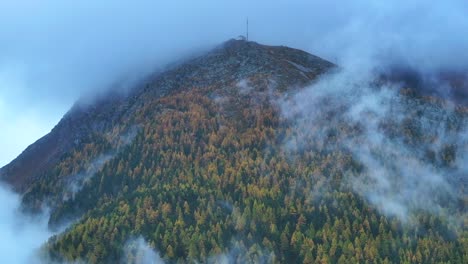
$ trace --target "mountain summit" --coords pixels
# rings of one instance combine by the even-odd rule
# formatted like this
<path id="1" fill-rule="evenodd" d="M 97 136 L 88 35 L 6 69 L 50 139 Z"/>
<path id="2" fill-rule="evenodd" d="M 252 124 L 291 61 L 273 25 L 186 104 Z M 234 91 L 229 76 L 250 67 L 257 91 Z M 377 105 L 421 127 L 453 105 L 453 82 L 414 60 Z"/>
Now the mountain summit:
<path id="1" fill-rule="evenodd" d="M 147 102 L 171 94 L 197 88 L 201 89 L 212 86 L 222 87 L 231 86 L 242 80 L 259 78 L 275 82 L 275 89 L 283 90 L 289 87 L 297 87 L 304 86 L 332 67 L 331 63 L 302 51 L 286 47 L 267 46 L 242 40 L 229 40 L 207 54 L 185 62 L 150 77 L 131 91 L 129 95 L 123 95 L 116 93 L 107 94 L 96 99 L 94 103 L 88 104 L 77 103 L 64 117 L 51 132 L 27 148 L 22 154 L 9 164 L 0 170 L 0 178 L 14 186 L 15 190 L 24 193 L 58 163 L 63 157 L 91 140 L 90 137 L 102 137 L 114 129 L 114 124 L 128 120 Z"/>

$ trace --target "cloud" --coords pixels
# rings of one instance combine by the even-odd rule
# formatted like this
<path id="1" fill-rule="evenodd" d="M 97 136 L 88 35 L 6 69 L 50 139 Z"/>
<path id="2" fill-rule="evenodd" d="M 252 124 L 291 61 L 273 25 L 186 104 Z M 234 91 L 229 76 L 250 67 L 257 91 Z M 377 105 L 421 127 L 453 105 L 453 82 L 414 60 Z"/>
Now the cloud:
<path id="1" fill-rule="evenodd" d="M 283 144 L 288 151 L 295 151 L 309 147 L 311 141 L 314 148 L 329 151 L 345 148 L 365 169 L 358 175 L 345 171 L 346 180 L 353 190 L 387 215 L 396 216 L 405 221 L 410 221 L 414 212 L 419 210 L 450 216 L 449 207 L 467 196 L 460 187 L 465 185 L 463 178 L 467 171 L 463 163 L 467 156 L 466 122 L 462 120 L 459 129 L 449 129 L 451 123 L 457 116 L 454 106 L 448 103 L 439 108 L 415 100 L 412 106 L 399 92 L 403 88 L 410 87 L 435 93 L 456 102 L 462 101 L 467 89 L 466 78 L 468 71 L 467 54 L 460 51 L 468 47 L 468 18 L 462 14 L 468 9 L 466 2 L 460 1 L 442 2 L 430 5 L 423 1 L 395 1 L 391 3 L 363 0 L 340 4 L 340 9 L 347 10 L 346 14 L 335 11 L 326 11 L 326 15 L 335 20 L 314 25 L 323 25 L 324 31 L 316 30 L 318 34 L 310 49 L 339 64 L 341 68 L 335 72 L 323 77 L 310 87 L 281 103 L 283 116 L 294 123 L 295 131 Z M 456 159 L 448 166 L 442 155 L 453 151 Z M 420 142 L 414 143 L 404 133 L 415 133 L 419 131 L 422 135 L 412 135 Z M 444 77 L 444 72 L 459 73 L 462 77 Z M 464 85 L 455 85 L 452 78 L 466 80 Z"/>
<path id="2" fill-rule="evenodd" d="M 277 260 L 273 252 L 264 249 L 256 244 L 247 249 L 243 243 L 239 241 L 233 241 L 227 252 L 209 257 L 206 262 L 210 264 L 219 264 L 242 263 L 261 263 L 259 264 L 273 263 Z"/>
<path id="3" fill-rule="evenodd" d="M 124 247 L 124 259 L 122 259 L 122 263 L 141 264 L 163 264 L 165 263 L 158 253 L 151 248 L 144 239 L 142 236 L 135 239 L 131 239 L 127 241 Z"/>
<path id="4" fill-rule="evenodd" d="M 91 161 L 90 161 L 85 170 L 79 173 L 67 176 L 66 178 L 67 184 L 66 184 L 64 193 L 62 196 L 64 202 L 70 199 L 74 200 L 76 193 L 80 192 L 82 189 L 98 171 L 100 171 L 107 162 L 115 157 L 116 153 L 108 153 L 106 154 L 102 154 L 97 157 Z"/>
<path id="5" fill-rule="evenodd" d="M 128 128 L 125 132 L 118 136 L 118 138 L 113 149 L 99 155 L 90 161 L 86 166 L 86 168 L 78 173 L 64 177 L 66 182 L 65 190 L 62 196 L 63 201 L 66 201 L 70 199 L 74 200 L 76 193 L 80 192 L 87 183 L 89 183 L 90 179 L 105 166 L 107 162 L 111 160 L 116 156 L 127 146 L 131 144 L 136 137 L 141 128 L 137 126 L 133 126 Z"/>
<path id="6" fill-rule="evenodd" d="M 0 147 L 2 150 L 0 153 L 0 167 L 6 164 L 13 159 L 20 153 L 30 144 L 37 140 L 39 136 L 46 134 L 60 119 L 62 113 L 46 110 L 37 111 L 37 109 L 28 107 L 8 96 L 9 90 L 20 95 L 25 88 L 21 80 L 22 77 L 17 75 L 12 69 L 8 72 L 0 70 L 0 123 L 2 127 L 0 134 Z M 56 106 L 57 110 L 62 106 Z"/>
<path id="7" fill-rule="evenodd" d="M 362 59 L 376 61 L 380 64 L 390 65 L 395 64 L 403 64 L 421 70 L 427 71 L 460 68 L 466 70 L 468 64 L 465 55 L 458 56 L 460 51 L 468 47 L 468 37 L 466 36 L 468 20 L 464 14 L 468 8 L 468 4 L 464 1 L 439 2 L 429 5 L 424 1 L 419 0 L 413 1 L 397 1 L 387 2 L 379 1 L 359 0 L 346 3 L 340 3 L 340 8 L 347 11 L 338 22 L 327 28 L 327 33 L 321 36 L 320 40 L 316 41 L 317 49 L 321 49 L 326 54 L 339 58 L 341 64 L 348 64 L 350 60 Z M 338 11 L 325 12 L 335 19 Z"/>
<path id="8" fill-rule="evenodd" d="M 401 93 L 399 84 L 379 81 L 379 76 L 374 75 L 372 70 L 349 67 L 323 77 L 316 83 L 281 103 L 283 116 L 293 122 L 295 132 L 285 140 L 284 147 L 289 151 L 296 151 L 300 148 L 313 151 L 347 151 L 357 162 L 363 166 L 363 170 L 352 170 L 346 166 L 341 168 L 344 175 L 344 183 L 354 191 L 386 215 L 398 217 L 402 221 L 410 223 L 416 212 L 423 211 L 451 218 L 456 221 L 460 220 L 456 207 L 457 202 L 466 198 L 463 186 L 463 178 L 467 171 L 464 163 L 468 156 L 467 125 L 466 116 L 462 119 L 454 106 L 449 103 L 430 103 L 414 98 L 410 99 Z M 337 159 L 334 166 L 341 166 Z M 333 133 L 335 139 L 329 139 Z"/>
<path id="9" fill-rule="evenodd" d="M 3 186 L 0 186 L 0 199 L 2 202 L 0 205 L 0 263 L 22 264 L 32 263 L 36 258 L 39 249 L 47 240 L 52 234 L 47 228 L 48 215 L 32 216 L 23 215 L 20 211 L 20 197 Z"/>
<path id="10" fill-rule="evenodd" d="M 230 247 L 223 253 L 211 256 L 204 260 L 203 263 L 218 264 L 241 263 L 273 263 L 276 259 L 274 253 L 264 249 L 258 245 L 254 245 L 247 249 L 241 241 L 232 241 Z M 161 255 L 147 243 L 144 238 L 140 236 L 140 237 L 128 240 L 123 248 L 124 254 L 121 263 L 142 264 L 162 264 L 167 263 L 159 256 Z"/>

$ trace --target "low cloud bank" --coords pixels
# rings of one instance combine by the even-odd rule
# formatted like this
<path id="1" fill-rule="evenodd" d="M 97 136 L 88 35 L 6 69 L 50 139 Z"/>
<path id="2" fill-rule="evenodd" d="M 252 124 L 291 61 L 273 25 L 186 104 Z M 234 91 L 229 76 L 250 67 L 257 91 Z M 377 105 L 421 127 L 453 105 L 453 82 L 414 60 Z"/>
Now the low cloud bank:
<path id="1" fill-rule="evenodd" d="M 224 253 L 209 257 L 207 260 L 207 263 L 212 264 L 220 264 L 243 263 L 255 263 L 262 264 L 273 263 L 277 260 L 273 252 L 266 250 L 259 246 L 255 245 L 247 249 L 242 243 L 238 241 L 234 241 L 228 251 Z"/>
<path id="2" fill-rule="evenodd" d="M 125 132 L 118 136 L 118 140 L 113 144 L 117 145 L 112 150 L 102 154 L 91 160 L 85 169 L 79 173 L 72 175 L 66 176 L 65 190 L 62 197 L 63 200 L 66 201 L 70 199 L 74 200 L 76 194 L 82 190 L 85 185 L 89 182 L 91 178 L 105 166 L 107 162 L 111 160 L 115 157 L 126 147 L 131 144 L 136 137 L 140 128 L 139 126 L 135 125 L 127 129 Z"/>
<path id="3" fill-rule="evenodd" d="M 0 186 L 0 263 L 18 264 L 35 263 L 41 246 L 52 234 L 47 227 L 48 215 L 33 216 L 25 215 L 20 212 L 20 197 L 3 186 Z"/>
<path id="4" fill-rule="evenodd" d="M 240 241 L 233 241 L 231 245 L 226 252 L 208 257 L 203 263 L 216 264 L 245 263 L 258 263 L 263 264 L 275 262 L 275 256 L 272 252 L 265 250 L 258 246 L 253 246 L 248 249 Z M 148 244 L 144 238 L 140 236 L 140 237 L 128 240 L 123 248 L 124 254 L 121 262 L 131 264 L 164 264 L 166 263 L 161 257 L 159 253 Z"/>
<path id="5" fill-rule="evenodd" d="M 330 24 L 313 45 L 318 54 L 339 64 L 341 68 L 321 78 L 314 84 L 280 103 L 283 117 L 293 123 L 294 131 L 284 142 L 284 148 L 290 151 L 307 151 L 310 145 L 325 152 L 342 151 L 349 154 L 361 166 L 351 171 L 343 167 L 344 183 L 386 215 L 397 217 L 406 222 L 412 222 L 416 212 L 427 212 L 442 215 L 458 223 L 462 221 L 464 212 L 460 207 L 467 198 L 466 187 L 468 153 L 467 116 L 457 104 L 463 104 L 468 90 L 468 64 L 464 56 L 458 56 L 461 47 L 468 47 L 467 29 L 468 19 L 461 12 L 467 11 L 468 5 L 460 0 L 429 5 L 423 1 L 399 1 L 388 3 L 362 0 L 340 5 L 349 12 Z M 434 100 L 430 103 L 418 98 L 412 93 L 436 95 L 449 100 L 444 102 Z"/>
<path id="6" fill-rule="evenodd" d="M 165 263 L 158 253 L 150 247 L 141 235 L 139 238 L 133 239 L 128 240 L 124 247 L 124 258 L 122 259 L 122 263 L 135 264 L 163 264 Z"/>
<path id="7" fill-rule="evenodd" d="M 324 151 L 334 151 L 338 150 L 347 152 L 363 167 L 356 169 L 342 168 L 345 184 L 387 216 L 395 216 L 405 222 L 411 223 L 416 212 L 427 212 L 444 216 L 460 223 L 463 213 L 458 206 L 467 197 L 466 188 L 466 179 L 468 172 L 465 164 L 468 160 L 468 122 L 466 113 L 451 103 L 434 100 L 429 101 L 413 96 L 409 90 L 402 89 L 401 84 L 382 81 L 372 68 L 348 67 L 323 77 L 318 82 L 281 103 L 283 116 L 288 120 L 293 122 L 295 133 L 284 141 L 284 146 L 288 151 L 307 150 L 312 141 L 315 147 Z"/>

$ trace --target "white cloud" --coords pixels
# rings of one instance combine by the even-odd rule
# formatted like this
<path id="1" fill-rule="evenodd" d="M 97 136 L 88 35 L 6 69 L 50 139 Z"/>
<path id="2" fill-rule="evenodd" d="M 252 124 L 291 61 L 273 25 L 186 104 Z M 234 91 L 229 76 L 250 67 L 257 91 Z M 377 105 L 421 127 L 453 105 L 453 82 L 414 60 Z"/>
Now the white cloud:
<path id="1" fill-rule="evenodd" d="M 139 238 L 133 239 L 128 240 L 124 247 L 124 259 L 122 259 L 122 263 L 141 264 L 164 264 L 165 262 L 155 250 L 150 247 L 141 235 Z"/>
<path id="2" fill-rule="evenodd" d="M 52 235 L 47 228 L 47 216 L 36 216 L 33 218 L 30 216 L 26 216 L 19 211 L 20 203 L 20 197 L 7 189 L 3 186 L 0 186 L 0 263 L 19 264 L 23 264 L 32 263 L 36 257 L 37 251 L 41 246 Z"/>
<path id="3" fill-rule="evenodd" d="M 362 73 L 357 64 L 338 72 L 325 76 L 316 83 L 293 96 L 292 100 L 282 101 L 282 112 L 285 118 L 294 121 L 296 133 L 285 141 L 285 147 L 295 152 L 295 147 L 289 142 L 296 142 L 299 147 L 308 148 L 308 142 L 312 141 L 317 145 L 329 150 L 349 151 L 355 160 L 364 166 L 364 170 L 356 175 L 347 167 L 343 168 L 344 182 L 358 194 L 386 215 L 395 216 L 404 222 L 411 223 L 415 212 L 424 211 L 446 217 L 457 222 L 462 218 L 457 215 L 451 215 L 458 199 L 466 199 L 466 195 L 463 191 L 463 176 L 467 173 L 466 166 L 461 165 L 468 157 L 468 143 L 466 133 L 468 121 L 459 121 L 461 126 L 458 130 L 448 128 L 448 124 L 456 120 L 456 114 L 450 104 L 440 107 L 422 103 L 415 100 L 409 100 L 399 94 L 400 85 L 390 84 L 379 84 L 378 77 L 369 73 L 366 67 Z M 448 169 L 438 163 L 444 162 L 441 156 L 444 148 L 453 144 L 457 145 L 455 162 Z M 327 136 L 330 131 L 334 131 L 345 124 L 358 129 L 341 133 L 337 132 L 338 143 L 329 142 Z M 409 129 L 414 133 L 422 132 L 423 136 L 412 136 L 418 143 L 407 143 L 407 134 Z M 435 151 L 435 161 L 426 159 L 428 151 Z M 397 133 L 389 132 L 389 128 L 399 131 Z M 412 129 L 404 126 L 410 122 Z M 311 147 L 309 151 L 319 151 Z"/>

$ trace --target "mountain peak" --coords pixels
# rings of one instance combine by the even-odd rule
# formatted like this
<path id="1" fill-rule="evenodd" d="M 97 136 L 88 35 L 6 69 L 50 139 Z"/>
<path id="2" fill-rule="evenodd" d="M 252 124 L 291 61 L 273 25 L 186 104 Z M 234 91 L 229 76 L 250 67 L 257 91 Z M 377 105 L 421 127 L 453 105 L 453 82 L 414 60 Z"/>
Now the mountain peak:
<path id="1" fill-rule="evenodd" d="M 127 96 L 118 96 L 111 94 L 96 99 L 93 103 L 74 107 L 68 112 L 51 132 L 30 146 L 16 159 L 0 170 L 0 179 L 4 180 L 13 185 L 17 191 L 26 192 L 34 183 L 35 179 L 43 177 L 45 173 L 53 167 L 68 153 L 85 142 L 86 138 L 105 135 L 111 131 L 116 123 L 122 122 L 123 118 L 129 119 L 144 106 L 146 102 L 174 93 L 189 89 L 208 87 L 225 87 L 234 85 L 240 81 L 254 78 L 267 79 L 275 82 L 276 89 L 283 91 L 291 87 L 302 87 L 313 81 L 316 77 L 334 67 L 332 63 L 303 51 L 283 46 L 269 46 L 250 41 L 232 39 L 227 41 L 205 54 L 178 64 L 164 71 L 154 74 L 142 81 Z"/>
<path id="2" fill-rule="evenodd" d="M 218 46 L 217 50 L 218 49 L 231 52 L 244 52 L 250 50 L 251 52 L 253 51 L 257 51 L 265 50 L 269 48 L 271 48 L 271 46 L 265 45 L 260 44 L 254 41 L 250 41 L 243 39 L 229 39 Z M 288 48 L 286 47 L 282 46 L 284 47 L 282 48 Z"/>

